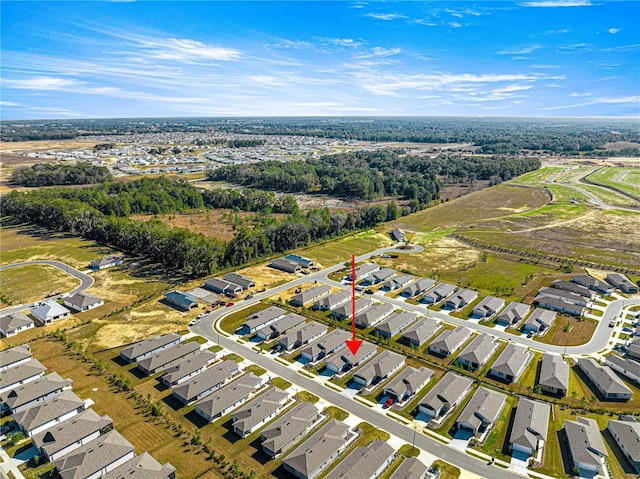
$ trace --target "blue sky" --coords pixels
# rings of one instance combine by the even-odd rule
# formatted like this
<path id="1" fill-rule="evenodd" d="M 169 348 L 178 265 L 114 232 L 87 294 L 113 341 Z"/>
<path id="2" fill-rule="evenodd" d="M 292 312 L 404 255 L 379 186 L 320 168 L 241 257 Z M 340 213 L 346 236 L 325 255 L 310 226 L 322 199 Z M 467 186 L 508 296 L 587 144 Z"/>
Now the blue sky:
<path id="1" fill-rule="evenodd" d="M 3 2 L 1 20 L 1 118 L 6 119 L 185 116 L 320 116 L 341 115 L 372 116 L 640 116 L 640 3 L 587 0 L 532 0 L 516 2 L 267 2 Z"/>

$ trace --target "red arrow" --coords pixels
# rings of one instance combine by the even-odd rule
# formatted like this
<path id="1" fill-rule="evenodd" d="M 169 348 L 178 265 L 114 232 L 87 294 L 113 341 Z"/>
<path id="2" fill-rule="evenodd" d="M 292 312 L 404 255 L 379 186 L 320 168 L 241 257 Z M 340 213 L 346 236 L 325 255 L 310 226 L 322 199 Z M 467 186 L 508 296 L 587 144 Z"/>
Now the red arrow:
<path id="1" fill-rule="evenodd" d="M 361 345 L 362 345 L 363 341 L 356 338 L 356 307 L 355 286 L 356 282 L 355 265 L 355 256 L 356 255 L 352 254 L 352 274 L 351 272 L 352 280 L 352 338 L 346 341 L 346 344 L 354 356 L 355 356 Z"/>

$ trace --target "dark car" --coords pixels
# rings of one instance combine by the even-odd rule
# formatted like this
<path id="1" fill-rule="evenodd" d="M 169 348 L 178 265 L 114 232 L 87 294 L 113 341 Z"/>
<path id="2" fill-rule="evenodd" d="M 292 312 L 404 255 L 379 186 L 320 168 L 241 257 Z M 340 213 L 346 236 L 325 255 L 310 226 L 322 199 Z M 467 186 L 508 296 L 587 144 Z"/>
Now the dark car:
<path id="1" fill-rule="evenodd" d="M 374 291 L 370 289 L 366 289 L 364 292 L 364 294 L 374 294 Z"/>

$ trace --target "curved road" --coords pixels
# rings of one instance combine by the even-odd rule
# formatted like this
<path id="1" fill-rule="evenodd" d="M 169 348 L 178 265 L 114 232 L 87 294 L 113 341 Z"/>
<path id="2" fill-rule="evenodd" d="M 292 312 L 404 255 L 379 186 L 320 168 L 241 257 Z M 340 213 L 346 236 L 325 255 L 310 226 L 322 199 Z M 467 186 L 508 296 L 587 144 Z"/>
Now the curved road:
<path id="1" fill-rule="evenodd" d="M 46 260 L 38 260 L 34 261 L 29 261 L 0 266 L 0 271 L 16 267 L 41 264 L 52 266 L 80 280 L 81 284 L 70 292 L 66 293 L 69 296 L 85 290 L 92 286 L 94 282 L 93 278 L 87 274 L 80 271 L 60 261 Z M 30 305 L 20 305 L 0 310 L 3 315 L 22 311 L 30 308 Z M 56 296 L 46 299 L 57 299 L 61 297 L 61 296 Z"/>

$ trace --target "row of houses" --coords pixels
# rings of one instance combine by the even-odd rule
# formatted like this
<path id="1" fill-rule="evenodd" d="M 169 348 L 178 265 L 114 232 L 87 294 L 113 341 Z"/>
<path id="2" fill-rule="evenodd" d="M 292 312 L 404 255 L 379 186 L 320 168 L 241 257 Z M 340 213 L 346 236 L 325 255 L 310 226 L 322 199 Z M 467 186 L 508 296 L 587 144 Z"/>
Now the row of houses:
<path id="1" fill-rule="evenodd" d="M 271 261 L 269 265 L 270 267 L 289 273 L 296 273 L 300 272 L 304 269 L 312 268 L 315 264 L 314 260 L 295 254 L 289 254 L 281 258 L 277 258 Z"/>
<path id="2" fill-rule="evenodd" d="M 213 278 L 205 281 L 204 286 L 207 289 L 220 294 L 224 294 L 231 297 L 235 297 L 244 291 L 248 291 L 256 287 L 255 281 L 249 277 L 236 272 L 224 274 L 222 278 Z"/>

